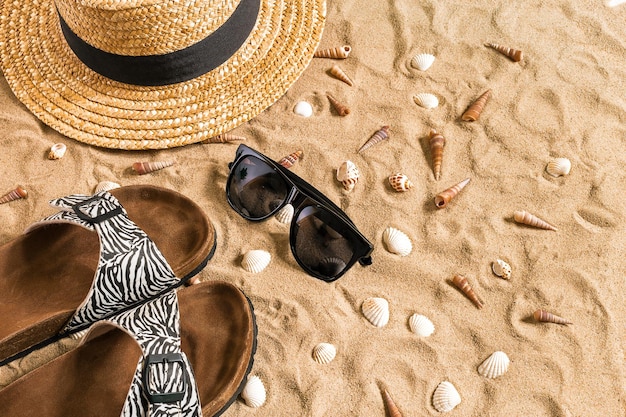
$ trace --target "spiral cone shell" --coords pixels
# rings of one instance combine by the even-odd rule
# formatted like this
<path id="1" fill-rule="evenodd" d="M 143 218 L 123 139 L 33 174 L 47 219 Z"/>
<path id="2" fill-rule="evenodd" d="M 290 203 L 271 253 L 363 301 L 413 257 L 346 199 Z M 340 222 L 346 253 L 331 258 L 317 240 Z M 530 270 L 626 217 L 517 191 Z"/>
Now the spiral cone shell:
<path id="1" fill-rule="evenodd" d="M 403 232 L 393 227 L 388 227 L 383 233 L 382 238 L 388 251 L 397 254 L 401 256 L 406 256 L 410 254 L 412 250 L 412 243 L 409 237 Z"/>
<path id="2" fill-rule="evenodd" d="M 343 162 L 337 170 L 336 176 L 337 180 L 341 182 L 343 186 L 346 191 L 353 191 L 354 187 L 358 181 L 360 174 L 358 169 L 355 164 L 351 161 L 348 160 Z"/>
<path id="3" fill-rule="evenodd" d="M 297 161 L 303 157 L 303 152 L 302 150 L 298 150 L 282 158 L 278 161 L 279 164 L 286 168 L 291 168 Z"/>
<path id="4" fill-rule="evenodd" d="M 496 351 L 485 360 L 478 368 L 478 373 L 483 376 L 489 378 L 496 378 L 502 375 L 507 372 L 510 363 L 510 359 L 504 352 L 500 351 Z"/>
<path id="5" fill-rule="evenodd" d="M 331 362 L 335 358 L 336 354 L 336 350 L 335 346 L 329 343 L 320 343 L 314 347 L 312 355 L 314 360 L 318 363 L 323 364 L 327 364 Z"/>
<path id="6" fill-rule="evenodd" d="M 462 291 L 475 305 L 479 309 L 483 308 L 483 303 L 475 293 L 471 286 L 469 284 L 466 278 L 461 275 L 456 274 L 453 278 L 454 285 Z"/>
<path id="7" fill-rule="evenodd" d="M 270 253 L 264 250 L 251 250 L 244 254 L 241 264 L 244 270 L 248 272 L 254 273 L 258 273 L 264 270 L 269 264 L 271 260 L 271 256 Z"/>
<path id="8" fill-rule="evenodd" d="M 413 314 L 409 319 L 409 326 L 412 332 L 419 336 L 424 337 L 428 337 L 433 333 L 435 329 L 434 325 L 430 319 L 425 316 L 417 314 Z"/>
<path id="9" fill-rule="evenodd" d="M 432 401 L 435 409 L 440 412 L 449 412 L 461 403 L 461 398 L 458 392 L 452 383 L 448 381 L 442 381 L 437 387 L 434 392 Z"/>
<path id="10" fill-rule="evenodd" d="M 380 129 L 373 134 L 359 149 L 356 153 L 360 153 L 368 149 L 374 145 L 389 138 L 389 126 L 385 125 Z"/>
<path id="11" fill-rule="evenodd" d="M 133 163 L 132 168 L 135 171 L 140 175 L 143 175 L 172 166 L 175 163 L 172 161 L 156 161 L 152 162 L 137 162 Z"/>
<path id="12" fill-rule="evenodd" d="M 330 70 L 330 73 L 338 79 L 344 82 L 350 86 L 354 85 L 352 80 L 347 75 L 338 65 L 333 65 Z"/>
<path id="13" fill-rule="evenodd" d="M 408 191 L 414 187 L 413 183 L 409 179 L 406 175 L 399 173 L 389 176 L 389 182 L 391 186 L 395 191 L 400 192 L 404 192 Z"/>
<path id="14" fill-rule="evenodd" d="M 395 403 L 391 397 L 387 389 L 383 390 L 383 400 L 384 402 L 389 415 L 389 417 L 402 417 L 402 415 L 399 410 Z"/>
<path id="15" fill-rule="evenodd" d="M 546 167 L 546 172 L 552 176 L 557 177 L 561 176 L 568 175 L 571 169 L 571 163 L 569 159 L 565 158 L 555 158 L 548 163 Z"/>
<path id="16" fill-rule="evenodd" d="M 95 192 L 96 193 L 104 191 L 108 191 L 113 189 L 120 188 L 120 184 L 110 181 L 101 181 L 96 185 L 94 193 Z"/>
<path id="17" fill-rule="evenodd" d="M 350 109 L 346 106 L 342 104 L 332 96 L 330 94 L 326 94 L 330 102 L 338 114 L 338 115 L 343 117 L 344 116 L 348 115 L 350 113 Z"/>
<path id="18" fill-rule="evenodd" d="M 247 405 L 251 407 L 256 408 L 261 406 L 265 403 L 266 399 L 266 390 L 263 383 L 259 377 L 255 375 L 249 377 L 240 395 Z"/>
<path id="19" fill-rule="evenodd" d="M 573 323 L 566 319 L 546 311 L 542 309 L 539 309 L 534 312 L 533 316 L 536 321 L 541 322 L 546 322 L 567 325 Z"/>
<path id="20" fill-rule="evenodd" d="M 520 62 L 523 58 L 523 53 L 522 51 L 510 48 L 493 43 L 486 43 L 485 46 L 490 47 L 494 49 L 504 55 L 508 57 L 515 62 Z"/>
<path id="21" fill-rule="evenodd" d="M 557 231 L 557 228 L 551 225 L 545 221 L 525 211 L 514 211 L 514 219 L 517 223 L 524 224 L 538 228 L 548 230 Z"/>
<path id="22" fill-rule="evenodd" d="M 374 326 L 379 328 L 383 327 L 388 323 L 389 319 L 389 306 L 388 301 L 383 298 L 372 297 L 366 299 L 363 303 L 361 307 L 362 312 L 365 318 Z"/>
<path id="23" fill-rule="evenodd" d="M 438 98 L 434 94 L 428 93 L 419 93 L 415 95 L 414 94 L 413 99 L 416 104 L 424 108 L 428 109 L 432 109 L 437 107 L 439 103 Z"/>
<path id="24" fill-rule="evenodd" d="M 435 60 L 435 56 L 431 54 L 425 53 L 421 53 L 414 56 L 411 60 L 411 66 L 421 71 L 425 71 L 431 67 Z"/>
<path id="25" fill-rule="evenodd" d="M 470 122 L 478 120 L 487 102 L 491 96 L 491 90 L 487 90 L 472 103 L 462 115 L 462 120 Z"/>
<path id="26" fill-rule="evenodd" d="M 314 57 L 324 58 L 341 59 L 346 59 L 349 55 L 351 51 L 351 46 L 345 44 L 344 46 L 318 50 L 314 53 Z"/>
<path id="27" fill-rule="evenodd" d="M 279 210 L 275 215 L 275 218 L 281 223 L 286 224 L 290 224 L 293 218 L 294 212 L 294 208 L 291 204 L 287 204 Z"/>
<path id="28" fill-rule="evenodd" d="M 67 149 L 66 145 L 62 143 L 55 143 L 57 144 L 52 145 L 49 152 L 48 157 L 48 159 L 53 160 L 61 159 L 65 154 Z"/>
<path id="29" fill-rule="evenodd" d="M 443 156 L 443 150 L 445 143 L 445 138 L 435 130 L 431 129 L 429 133 L 429 142 L 432 160 L 435 179 L 439 181 L 441 174 L 441 168 Z"/>
<path id="30" fill-rule="evenodd" d="M 202 144 L 223 143 L 225 143 L 237 141 L 245 141 L 246 139 L 245 137 L 229 133 L 224 133 L 201 141 Z"/>
<path id="31" fill-rule="evenodd" d="M 451 187 L 445 190 L 438 194 L 435 198 L 435 204 L 437 208 L 442 208 L 446 207 L 450 200 L 456 196 L 470 181 L 470 178 L 466 178 L 466 179 Z"/>
<path id="32" fill-rule="evenodd" d="M 0 204 L 4 204 L 18 199 L 27 198 L 28 194 L 28 192 L 21 186 L 17 186 L 16 188 L 7 193 L 1 197 L 0 198 Z"/>

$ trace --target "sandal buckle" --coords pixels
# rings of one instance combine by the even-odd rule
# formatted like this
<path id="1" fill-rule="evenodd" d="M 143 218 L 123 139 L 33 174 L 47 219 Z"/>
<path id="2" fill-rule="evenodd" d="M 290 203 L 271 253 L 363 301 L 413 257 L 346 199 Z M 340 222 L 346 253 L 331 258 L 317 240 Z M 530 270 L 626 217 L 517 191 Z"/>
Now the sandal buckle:
<path id="1" fill-rule="evenodd" d="M 151 404 L 160 403 L 173 403 L 180 402 L 183 398 L 186 391 L 186 378 L 183 374 L 180 391 L 164 392 L 158 392 L 152 391 L 149 382 L 150 381 L 151 365 L 162 364 L 179 364 L 184 374 L 185 364 L 182 355 L 178 352 L 166 354 L 148 354 L 144 361 L 144 366 L 142 378 L 148 400 Z"/>
<path id="2" fill-rule="evenodd" d="M 93 203 L 101 200 L 105 200 L 100 196 L 96 195 L 80 203 L 75 204 L 72 208 L 77 216 L 82 220 L 91 223 L 99 223 L 122 213 L 122 207 L 120 206 L 108 211 L 94 217 L 93 217 L 81 209 L 83 208 L 87 208 Z"/>

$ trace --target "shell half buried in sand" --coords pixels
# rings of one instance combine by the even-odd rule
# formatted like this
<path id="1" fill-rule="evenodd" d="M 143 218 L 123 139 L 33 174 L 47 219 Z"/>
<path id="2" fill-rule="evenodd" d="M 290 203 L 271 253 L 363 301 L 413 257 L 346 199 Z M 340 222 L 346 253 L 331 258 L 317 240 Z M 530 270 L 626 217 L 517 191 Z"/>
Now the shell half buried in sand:
<path id="1" fill-rule="evenodd" d="M 432 400 L 435 409 L 440 412 L 449 412 L 461 403 L 461 398 L 458 392 L 452 383 L 448 381 L 442 381 L 437 387 L 434 392 Z"/>
<path id="2" fill-rule="evenodd" d="M 55 143 L 55 144 L 51 146 L 48 156 L 48 159 L 53 160 L 61 159 L 65 154 L 67 149 L 66 145 L 62 143 Z"/>
<path id="3" fill-rule="evenodd" d="M 254 375 L 249 377 L 241 393 L 242 398 L 248 406 L 255 408 L 262 406 L 266 400 L 266 390 L 264 384 L 258 376 Z"/>
<path id="4" fill-rule="evenodd" d="M 118 183 L 111 181 L 101 181 L 96 185 L 95 189 L 95 193 L 101 192 L 104 191 L 109 191 L 113 189 L 114 189 L 122 187 Z"/>
<path id="5" fill-rule="evenodd" d="M 412 243 L 409 237 L 403 232 L 393 227 L 388 227 L 383 233 L 383 241 L 388 251 L 392 253 L 397 254 L 401 256 L 406 256 L 410 254 L 412 250 Z"/>
<path id="6" fill-rule="evenodd" d="M 364 316 L 370 323 L 376 327 L 381 328 L 385 326 L 388 323 L 390 314 L 389 311 L 389 305 L 387 300 L 383 298 L 373 297 L 365 299 L 361 307 L 362 312 Z"/>
<path id="7" fill-rule="evenodd" d="M 322 364 L 327 364 L 331 362 L 336 356 L 336 349 L 334 345 L 329 343 L 322 342 L 315 346 L 312 354 L 313 358 L 317 363 Z"/>
<path id="8" fill-rule="evenodd" d="M 483 376 L 489 378 L 496 378 L 502 375 L 507 372 L 510 363 L 510 359 L 504 352 L 500 351 L 496 351 L 485 360 L 478 368 L 478 373 Z"/>
<path id="9" fill-rule="evenodd" d="M 258 273 L 264 270 L 269 264 L 271 260 L 271 256 L 270 253 L 264 250 L 249 250 L 243 257 L 241 265 L 245 271 L 253 273 Z"/>
<path id="10" fill-rule="evenodd" d="M 416 104 L 424 108 L 428 109 L 432 109 L 438 107 L 439 103 L 438 98 L 434 94 L 428 93 L 419 93 L 415 95 L 414 94 L 413 99 Z"/>
<path id="11" fill-rule="evenodd" d="M 409 326 L 412 332 L 421 337 L 427 337 L 431 335 L 435 331 L 435 327 L 431 320 L 427 317 L 419 314 L 412 314 L 409 319 Z"/>

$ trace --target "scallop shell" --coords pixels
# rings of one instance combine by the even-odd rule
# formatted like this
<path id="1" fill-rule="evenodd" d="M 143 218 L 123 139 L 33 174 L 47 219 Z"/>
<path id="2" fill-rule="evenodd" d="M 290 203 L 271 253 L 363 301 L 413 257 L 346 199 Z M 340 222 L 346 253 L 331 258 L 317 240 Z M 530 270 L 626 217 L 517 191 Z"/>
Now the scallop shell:
<path id="1" fill-rule="evenodd" d="M 229 133 L 224 133 L 201 141 L 202 144 L 223 143 L 227 143 L 237 141 L 245 141 L 246 139 L 245 137 Z"/>
<path id="2" fill-rule="evenodd" d="M 341 59 L 346 59 L 349 55 L 351 51 L 351 46 L 347 45 L 343 45 L 345 46 L 318 50 L 314 53 L 314 57 L 324 58 Z"/>
<path id="3" fill-rule="evenodd" d="M 152 162 L 137 162 L 133 163 L 132 168 L 135 171 L 140 175 L 144 175 L 174 165 L 174 161 L 154 161 Z"/>
<path id="4" fill-rule="evenodd" d="M 409 179 L 406 175 L 399 173 L 389 176 L 389 182 L 391 186 L 395 191 L 400 192 L 404 192 L 408 191 L 414 187 L 413 183 Z"/>
<path id="5" fill-rule="evenodd" d="M 330 73 L 338 79 L 344 82 L 350 86 L 354 85 L 353 81 L 348 76 L 338 65 L 332 65 L 334 66 L 330 69 Z"/>
<path id="6" fill-rule="evenodd" d="M 327 96 L 330 102 L 335 109 L 338 115 L 343 117 L 349 114 L 350 114 L 350 109 L 346 106 L 339 102 L 339 101 L 329 94 L 327 94 Z"/>
<path id="7" fill-rule="evenodd" d="M 251 407 L 256 408 L 261 406 L 265 403 L 266 399 L 266 390 L 263 383 L 259 377 L 255 375 L 249 376 L 247 381 L 240 395 L 247 405 Z"/>
<path id="8" fill-rule="evenodd" d="M 269 264 L 271 260 L 271 256 L 270 253 L 264 250 L 249 250 L 243 257 L 241 264 L 244 270 L 248 272 L 254 273 L 258 273 L 264 270 Z"/>
<path id="9" fill-rule="evenodd" d="M 523 58 L 523 51 L 518 50 L 492 43 L 486 43 L 485 46 L 490 47 L 508 57 L 515 62 L 520 62 Z"/>
<path id="10" fill-rule="evenodd" d="M 510 279 L 512 270 L 511 271 L 511 266 L 506 262 L 500 259 L 498 259 L 492 263 L 492 270 L 494 274 L 504 279 Z"/>
<path id="11" fill-rule="evenodd" d="M 480 310 L 484 305 L 481 299 L 477 296 L 465 277 L 457 274 L 453 277 L 453 281 L 454 285 L 462 291 L 475 305 Z"/>
<path id="12" fill-rule="evenodd" d="M 555 158 L 548 163 L 546 167 L 546 172 L 552 176 L 556 177 L 568 175 L 571 169 L 571 163 L 569 159 L 565 158 Z"/>
<path id="13" fill-rule="evenodd" d="M 65 144 L 61 143 L 57 143 L 53 145 L 52 145 L 49 152 L 48 157 L 48 159 L 52 160 L 56 160 L 61 158 L 65 155 L 67 148 Z"/>
<path id="14" fill-rule="evenodd" d="M 318 363 L 323 364 L 327 364 L 331 362 L 335 358 L 336 354 L 336 350 L 335 346 L 329 343 L 320 343 L 314 347 L 312 354 L 314 360 Z"/>
<path id="15" fill-rule="evenodd" d="M 397 229 L 392 227 L 388 227 L 383 233 L 383 237 L 382 237 L 388 251 L 402 256 L 406 256 L 410 254 L 412 250 L 412 243 L 409 237 L 403 232 Z"/>
<path id="16" fill-rule="evenodd" d="M 294 207 L 290 204 L 288 204 L 283 207 L 275 214 L 275 218 L 281 223 L 286 224 L 290 224 L 293 218 L 294 212 Z"/>
<path id="17" fill-rule="evenodd" d="M 13 201 L 18 199 L 27 198 L 28 194 L 28 192 L 21 186 L 17 186 L 16 188 L 10 191 L 1 197 L 0 198 L 0 204 L 9 203 L 7 202 Z"/>
<path id="18" fill-rule="evenodd" d="M 557 231 L 557 228 L 548 223 L 532 214 L 525 211 L 514 211 L 514 218 L 515 222 L 519 223 L 524 224 L 538 228 L 548 230 Z"/>
<path id="19" fill-rule="evenodd" d="M 452 383 L 448 381 L 442 381 L 437 387 L 434 392 L 432 401 L 435 409 L 440 412 L 449 412 L 461 403 L 461 398 L 458 392 Z"/>
<path id="20" fill-rule="evenodd" d="M 417 105 L 427 109 L 431 109 L 435 108 L 439 105 L 439 101 L 437 97 L 430 93 L 419 93 L 412 97 L 414 101 Z"/>
<path id="21" fill-rule="evenodd" d="M 399 410 L 395 403 L 391 397 L 388 391 L 385 389 L 383 392 L 383 400 L 388 411 L 389 417 L 402 417 L 402 415 Z"/>
<path id="22" fill-rule="evenodd" d="M 288 169 L 292 167 L 297 161 L 303 157 L 303 152 L 302 150 L 298 150 L 282 158 L 278 161 L 279 164 Z"/>
<path id="23" fill-rule="evenodd" d="M 95 189 L 95 193 L 98 193 L 104 191 L 109 191 L 113 189 L 114 189 L 122 187 L 118 183 L 110 181 L 101 181 L 96 185 Z"/>
<path id="24" fill-rule="evenodd" d="M 421 71 L 425 71 L 431 67 L 435 60 L 435 56 L 431 54 L 425 53 L 421 53 L 414 56 L 411 60 L 411 66 Z"/>
<path id="25" fill-rule="evenodd" d="M 478 368 L 478 373 L 485 377 L 490 378 L 496 378 L 502 375 L 507 372 L 510 363 L 510 359 L 504 352 L 500 351 L 496 351 L 485 360 Z"/>
<path id="26" fill-rule="evenodd" d="M 372 297 L 366 299 L 363 303 L 361 307 L 362 312 L 366 319 L 372 324 L 376 327 L 381 328 L 387 324 L 389 320 L 389 305 L 387 300 L 383 298 Z"/>
<path id="27" fill-rule="evenodd" d="M 466 178 L 466 179 L 436 195 L 435 200 L 435 204 L 437 208 L 442 208 L 446 207 L 450 200 L 454 198 L 470 181 L 470 178 Z"/>
<path id="28" fill-rule="evenodd" d="M 305 101 L 300 101 L 295 105 L 294 109 L 294 113 L 300 116 L 305 117 L 307 118 L 312 116 L 313 114 L 313 109 L 311 104 Z"/>
<path id="29" fill-rule="evenodd" d="M 432 160 L 433 166 L 433 171 L 435 178 L 435 180 L 439 180 L 441 175 L 441 168 L 443 156 L 443 150 L 446 141 L 444 137 L 434 129 L 431 129 L 429 133 L 429 142 Z"/>
<path id="30" fill-rule="evenodd" d="M 380 142 L 389 138 L 389 126 L 385 125 L 380 129 L 373 134 L 359 149 L 356 153 L 360 153 L 363 151 Z"/>
<path id="31" fill-rule="evenodd" d="M 360 176 L 359 170 L 353 162 L 349 160 L 342 163 L 337 170 L 336 175 L 337 180 L 341 182 L 345 190 L 349 192 L 353 190 Z"/>
<path id="32" fill-rule="evenodd" d="M 572 322 L 564 318 L 551 313 L 541 309 L 539 309 L 534 312 L 533 316 L 536 321 L 541 322 L 545 322 L 552 323 L 568 325 L 566 324 L 572 324 Z"/>
<path id="33" fill-rule="evenodd" d="M 434 325 L 430 319 L 425 316 L 417 314 L 412 314 L 409 319 L 409 326 L 412 332 L 419 336 L 424 337 L 428 337 L 433 333 L 435 329 Z"/>

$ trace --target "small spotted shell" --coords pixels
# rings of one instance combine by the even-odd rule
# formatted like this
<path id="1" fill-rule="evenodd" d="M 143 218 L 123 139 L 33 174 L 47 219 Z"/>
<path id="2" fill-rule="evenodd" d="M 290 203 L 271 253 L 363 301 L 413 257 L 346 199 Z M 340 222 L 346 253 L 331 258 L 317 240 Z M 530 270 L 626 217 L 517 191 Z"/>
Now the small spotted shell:
<path id="1" fill-rule="evenodd" d="M 506 262 L 500 259 L 498 259 L 492 263 L 492 270 L 494 274 L 504 279 L 510 279 L 512 270 L 511 269 L 510 265 Z"/>
<path id="2" fill-rule="evenodd" d="M 283 207 L 275 214 L 275 218 L 281 223 L 286 224 L 290 224 L 293 218 L 294 212 L 294 207 L 290 204 L 288 204 Z"/>
<path id="3" fill-rule="evenodd" d="M 483 376 L 489 378 L 496 378 L 504 374 L 508 369 L 510 363 L 510 359 L 508 357 L 504 352 L 500 351 L 496 351 L 485 360 L 478 368 L 478 373 Z"/>
<path id="4" fill-rule="evenodd" d="M 387 300 L 383 298 L 373 297 L 365 299 L 361 307 L 362 312 L 365 317 L 370 323 L 379 328 L 383 327 L 388 323 L 389 319 L 389 305 Z"/>
<path id="5" fill-rule="evenodd" d="M 433 397 L 433 405 L 436 410 L 440 412 L 449 412 L 461 403 L 461 398 L 458 392 L 452 383 L 448 381 L 442 381 L 437 387 L 434 392 Z"/>
<path id="6" fill-rule="evenodd" d="M 435 60 L 435 56 L 431 54 L 425 53 L 421 53 L 414 56 L 411 60 L 411 66 L 421 71 L 425 71 L 431 67 Z"/>
<path id="7" fill-rule="evenodd" d="M 353 162 L 349 160 L 342 163 L 337 170 L 336 175 L 337 180 L 341 182 L 343 186 L 346 191 L 352 191 L 357 183 L 360 176 L 359 170 Z"/>
<path id="8" fill-rule="evenodd" d="M 95 189 L 95 193 L 101 192 L 104 191 L 109 191 L 113 189 L 120 188 L 120 184 L 110 181 L 101 181 L 96 185 Z"/>
<path id="9" fill-rule="evenodd" d="M 428 337 L 433 333 L 435 329 L 434 325 L 430 319 L 425 316 L 417 314 L 412 314 L 409 319 L 409 326 L 412 332 L 419 336 L 424 337 Z"/>
<path id="10" fill-rule="evenodd" d="M 336 350 L 335 346 L 329 343 L 320 343 L 314 347 L 312 355 L 314 360 L 318 363 L 323 364 L 327 364 L 331 362 L 335 358 L 336 354 Z"/>
<path id="11" fill-rule="evenodd" d="M 546 167 L 546 172 L 552 176 L 556 177 L 568 175 L 571 169 L 571 163 L 569 159 L 565 158 L 555 158 L 548 163 Z"/>
<path id="12" fill-rule="evenodd" d="M 271 256 L 270 253 L 264 250 L 249 250 L 243 257 L 241 265 L 248 272 L 254 273 L 258 273 L 264 270 L 269 264 L 271 260 Z"/>
<path id="13" fill-rule="evenodd" d="M 413 184 L 405 174 L 397 173 L 389 177 L 389 182 L 391 186 L 395 191 L 400 192 L 404 192 L 408 191 L 413 188 Z"/>
<path id="14" fill-rule="evenodd" d="M 412 243 L 409 237 L 403 232 L 397 229 L 392 227 L 388 227 L 383 233 L 383 240 L 389 252 L 397 254 L 401 256 L 406 256 L 410 254 L 412 250 Z"/>
<path id="15" fill-rule="evenodd" d="M 60 159 L 65 155 L 67 148 L 65 144 L 61 143 L 57 143 L 53 145 L 52 145 L 49 152 L 48 157 L 51 160 L 55 160 Z"/>
<path id="16" fill-rule="evenodd" d="M 427 109 L 431 109 L 435 108 L 439 105 L 439 101 L 437 97 L 430 93 L 419 93 L 412 97 L 414 101 L 417 105 Z"/>
<path id="17" fill-rule="evenodd" d="M 266 390 L 263 383 L 259 377 L 255 375 L 248 377 L 246 384 L 241 393 L 242 398 L 248 406 L 255 408 L 262 406 L 266 400 Z"/>

